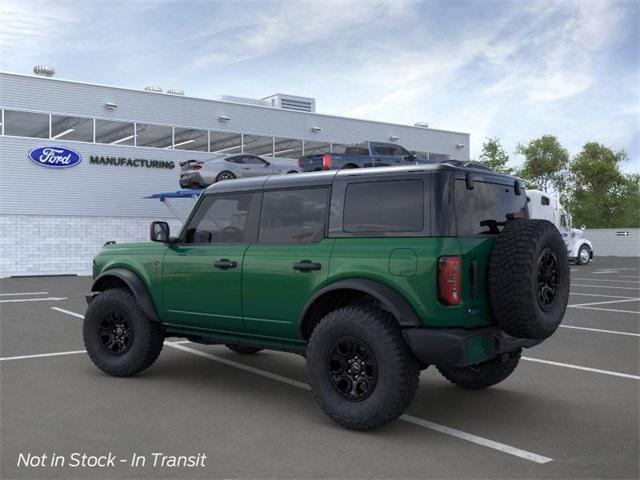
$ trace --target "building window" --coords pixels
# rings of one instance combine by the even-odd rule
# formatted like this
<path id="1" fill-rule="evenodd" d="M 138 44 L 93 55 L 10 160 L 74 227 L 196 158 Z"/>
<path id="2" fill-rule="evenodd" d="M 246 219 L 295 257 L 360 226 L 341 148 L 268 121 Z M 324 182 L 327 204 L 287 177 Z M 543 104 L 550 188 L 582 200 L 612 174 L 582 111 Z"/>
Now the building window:
<path id="1" fill-rule="evenodd" d="M 56 139 L 87 142 L 93 142 L 93 119 L 58 115 L 53 114 L 51 118 L 51 139 Z"/>
<path id="2" fill-rule="evenodd" d="M 134 145 L 134 123 L 96 119 L 95 124 L 95 141 L 98 143 L 125 145 Z"/>
<path id="3" fill-rule="evenodd" d="M 372 232 L 399 233 L 420 232 L 424 230 L 424 196 L 422 180 L 395 180 L 373 182 L 353 183 L 347 186 L 344 205 L 343 222 L 344 231 L 353 233 Z"/>
<path id="4" fill-rule="evenodd" d="M 159 148 L 172 148 L 173 136 L 172 127 L 156 125 L 136 123 L 136 146 L 152 147 Z"/>
<path id="5" fill-rule="evenodd" d="M 204 152 L 208 151 L 208 132 L 205 130 L 189 129 L 176 127 L 174 130 L 174 148 L 182 150 L 205 151 Z"/>
<path id="6" fill-rule="evenodd" d="M 304 155 L 311 155 L 322 154 L 331 152 L 331 144 L 327 142 L 323 142 L 305 141 L 304 144 Z"/>
<path id="7" fill-rule="evenodd" d="M 262 136 L 256 135 L 244 135 L 244 153 L 249 153 L 254 155 L 265 156 L 273 156 L 273 137 Z"/>
<path id="8" fill-rule="evenodd" d="M 210 152 L 224 154 L 234 154 L 242 152 L 242 135 L 236 133 L 222 132 L 210 131 Z"/>
<path id="9" fill-rule="evenodd" d="M 18 136 L 49 139 L 49 114 L 4 110 L 4 134 L 11 136 Z"/>
<path id="10" fill-rule="evenodd" d="M 264 243 L 296 244 L 317 242 L 323 238 L 324 234 L 328 201 L 328 188 L 315 188 L 309 189 L 274 191 L 264 192 L 259 231 L 259 242 Z"/>
<path id="11" fill-rule="evenodd" d="M 283 158 L 292 158 L 297 159 L 302 157 L 302 148 L 303 142 L 300 140 L 276 137 L 274 140 L 274 151 L 273 156 Z"/>

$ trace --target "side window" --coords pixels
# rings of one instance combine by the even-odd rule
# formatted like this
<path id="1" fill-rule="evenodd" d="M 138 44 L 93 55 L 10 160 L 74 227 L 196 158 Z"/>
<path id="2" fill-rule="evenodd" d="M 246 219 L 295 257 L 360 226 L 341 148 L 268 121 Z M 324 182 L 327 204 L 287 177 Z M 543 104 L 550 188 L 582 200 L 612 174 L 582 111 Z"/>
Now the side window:
<path id="1" fill-rule="evenodd" d="M 393 147 L 393 153 L 391 153 L 395 156 L 401 157 L 405 157 L 410 155 L 408 151 L 402 147 L 400 146 L 395 146 L 397 147 Z"/>
<path id="2" fill-rule="evenodd" d="M 346 189 L 343 218 L 343 230 L 350 233 L 373 232 L 401 233 L 422 232 L 425 226 L 424 185 L 422 180 L 406 180 L 382 181 L 349 184 Z"/>
<path id="3" fill-rule="evenodd" d="M 208 244 L 247 243 L 253 241 L 255 228 L 251 228 L 251 224 L 255 222 L 259 205 L 259 193 L 235 193 L 231 194 L 217 195 L 205 197 L 190 221 L 185 232 L 185 244 Z"/>
<path id="4" fill-rule="evenodd" d="M 546 206 L 550 205 L 550 199 L 548 197 L 544 196 L 542 196 L 541 199 L 541 205 Z"/>
<path id="5" fill-rule="evenodd" d="M 329 199 L 329 188 L 308 188 L 304 189 L 269 191 L 264 192 L 259 231 L 259 242 L 263 243 L 296 244 L 312 243 L 321 240 L 324 235 Z"/>
<path id="6" fill-rule="evenodd" d="M 256 165 L 265 165 L 266 163 L 265 161 L 258 157 L 254 156 L 244 156 L 243 158 L 243 162 L 241 163 Z"/>
<path id="7" fill-rule="evenodd" d="M 566 215 L 562 214 L 560 219 L 561 221 L 561 226 L 563 227 L 567 227 Z"/>
<path id="8" fill-rule="evenodd" d="M 233 157 L 229 157 L 225 160 L 228 162 L 233 163 L 244 163 L 243 158 L 245 157 L 239 156 L 234 156 Z"/>

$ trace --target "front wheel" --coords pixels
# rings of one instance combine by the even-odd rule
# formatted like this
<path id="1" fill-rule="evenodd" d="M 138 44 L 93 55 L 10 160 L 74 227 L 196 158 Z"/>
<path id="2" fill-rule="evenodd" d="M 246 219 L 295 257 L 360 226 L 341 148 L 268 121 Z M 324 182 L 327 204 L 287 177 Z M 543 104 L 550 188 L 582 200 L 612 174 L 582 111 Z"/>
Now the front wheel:
<path id="1" fill-rule="evenodd" d="M 576 261 L 578 265 L 584 265 L 588 264 L 591 258 L 590 250 L 587 245 L 582 245 L 579 250 L 577 256 Z"/>
<path id="2" fill-rule="evenodd" d="M 399 327 L 391 315 L 381 310 L 368 306 L 349 306 L 331 312 L 324 317 L 313 331 L 306 352 L 307 366 L 313 395 L 327 415 L 340 425 L 353 430 L 365 431 L 384 425 L 396 419 L 406 411 L 416 394 L 419 378 L 418 363 L 402 337 Z"/>
<path id="3" fill-rule="evenodd" d="M 462 388 L 467 389 L 474 390 L 486 388 L 501 382 L 511 375 L 517 366 L 521 356 L 521 349 L 516 351 L 505 353 L 489 361 L 466 367 L 447 367 L 437 366 L 438 371 L 448 380 L 452 383 Z"/>
<path id="4" fill-rule="evenodd" d="M 112 376 L 131 376 L 149 367 L 158 357 L 162 349 L 164 336 L 159 324 L 149 319 L 139 307 L 134 296 L 128 289 L 114 288 L 102 292 L 94 298 L 87 308 L 83 326 L 83 339 L 88 355 L 97 367 Z"/>

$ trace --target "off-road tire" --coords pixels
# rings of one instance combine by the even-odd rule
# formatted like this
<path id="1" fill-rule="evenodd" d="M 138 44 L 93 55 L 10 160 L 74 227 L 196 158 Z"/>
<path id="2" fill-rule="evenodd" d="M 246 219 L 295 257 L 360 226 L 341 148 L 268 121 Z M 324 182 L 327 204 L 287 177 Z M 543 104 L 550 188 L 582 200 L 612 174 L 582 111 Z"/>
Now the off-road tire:
<path id="1" fill-rule="evenodd" d="M 132 376 L 151 366 L 158 357 L 163 347 L 164 336 L 160 324 L 148 318 L 139 307 L 134 296 L 129 290 L 122 288 L 113 288 L 105 291 L 96 296 L 88 306 L 83 325 L 83 339 L 88 355 L 96 366 L 110 375 L 121 377 Z M 118 312 L 125 317 L 133 332 L 130 344 L 124 353 L 118 354 L 111 352 L 101 339 L 101 327 L 107 316 L 114 311 Z"/>
<path id="2" fill-rule="evenodd" d="M 245 345 L 231 344 L 224 344 L 228 349 L 236 353 L 247 355 L 255 354 L 263 350 L 262 348 Z"/>
<path id="3" fill-rule="evenodd" d="M 587 252 L 591 252 L 588 246 L 587 245 L 583 245 L 579 248 L 578 253 L 576 259 L 576 264 L 580 265 L 581 266 L 586 265 L 588 264 L 590 260 L 590 256 L 588 257 L 589 259 L 585 261 L 582 260 L 582 256 L 581 253 L 586 250 Z"/>
<path id="4" fill-rule="evenodd" d="M 514 337 L 534 339 L 544 339 L 549 337 L 558 327 L 565 313 L 569 295 L 570 275 L 566 246 L 559 232 L 551 222 L 544 220 L 532 220 L 519 219 L 508 221 L 502 231 L 496 238 L 489 264 L 489 298 L 493 317 L 504 332 Z M 547 297 L 548 304 L 543 305 L 540 300 L 542 285 L 548 285 L 546 278 L 555 278 L 554 296 Z M 541 266 L 548 257 L 553 259 L 555 275 L 547 275 Z"/>
<path id="5" fill-rule="evenodd" d="M 499 383 L 508 378 L 518 365 L 521 355 L 521 349 L 500 355 L 492 360 L 475 365 L 466 367 L 447 367 L 437 366 L 438 371 L 450 382 L 462 388 L 472 390 L 483 389 Z"/>
<path id="6" fill-rule="evenodd" d="M 316 400 L 329 417 L 342 426 L 353 430 L 366 431 L 386 424 L 396 419 L 404 413 L 415 397 L 419 380 L 419 372 L 418 363 L 402 337 L 401 331 L 393 317 L 388 313 L 374 306 L 356 305 L 337 309 L 324 316 L 311 334 L 306 353 L 307 367 L 313 394 Z M 338 390 L 332 380 L 329 362 L 337 344 L 346 338 L 357 340 L 367 347 L 375 360 L 377 372 L 375 385 L 367 397 L 356 401 L 345 398 Z"/>

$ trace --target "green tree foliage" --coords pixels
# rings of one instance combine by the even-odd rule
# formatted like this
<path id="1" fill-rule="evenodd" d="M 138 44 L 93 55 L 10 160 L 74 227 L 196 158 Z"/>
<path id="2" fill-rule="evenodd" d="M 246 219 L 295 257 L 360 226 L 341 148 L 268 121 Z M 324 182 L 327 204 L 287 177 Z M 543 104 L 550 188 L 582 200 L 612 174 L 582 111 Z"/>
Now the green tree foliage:
<path id="1" fill-rule="evenodd" d="M 521 177 L 525 180 L 528 188 L 532 187 L 547 192 L 552 188 L 559 192 L 564 190 L 566 182 L 566 171 L 569 161 L 569 154 L 567 150 L 563 148 L 556 137 L 551 135 L 543 135 L 542 137 L 531 140 L 526 144 L 518 144 L 516 152 L 524 156 L 525 160 L 523 166 L 517 173 Z"/>
<path id="2" fill-rule="evenodd" d="M 508 155 L 502 146 L 499 138 L 495 137 L 491 138 L 487 138 L 483 144 L 482 151 L 479 157 L 479 161 L 490 168 L 499 173 L 508 174 L 513 174 L 513 169 L 506 166 L 509 160 L 509 156 Z"/>
<path id="3" fill-rule="evenodd" d="M 628 158 L 624 151 L 615 152 L 606 146 L 596 142 L 589 142 L 584 145 L 580 153 L 574 157 L 569 168 L 568 176 L 569 186 L 567 206 L 574 218 L 574 225 L 584 224 L 592 228 L 640 227 L 640 175 L 623 175 L 618 164 Z"/>

